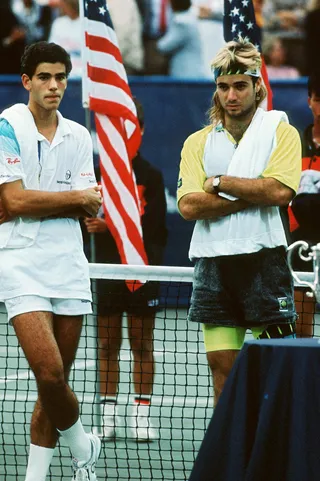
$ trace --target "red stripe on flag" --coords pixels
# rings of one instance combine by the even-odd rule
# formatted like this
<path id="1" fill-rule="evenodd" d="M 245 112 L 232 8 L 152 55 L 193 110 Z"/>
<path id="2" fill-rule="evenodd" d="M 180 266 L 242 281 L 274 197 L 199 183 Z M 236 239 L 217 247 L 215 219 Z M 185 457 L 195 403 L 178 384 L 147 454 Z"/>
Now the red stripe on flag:
<path id="1" fill-rule="evenodd" d="M 124 121 L 126 119 L 132 121 L 136 126 L 137 124 L 137 120 L 133 113 L 127 107 L 122 104 L 110 101 L 98 99 L 90 96 L 89 105 L 90 109 L 101 114 L 107 115 L 109 119 L 121 117 Z M 129 158 L 131 160 L 133 159 L 137 152 L 141 143 L 141 131 L 138 125 L 129 139 L 125 133 L 125 141 Z M 124 135 L 121 133 L 122 137 Z"/>
<path id="2" fill-rule="evenodd" d="M 123 205 L 119 192 L 115 187 L 114 183 L 101 162 L 100 163 L 101 174 L 108 192 L 125 224 L 127 236 L 130 241 L 143 260 L 145 264 L 148 264 L 148 260 L 143 247 L 143 241 L 139 230 L 137 226 L 130 217 L 126 209 Z M 136 197 L 136 193 L 133 182 L 133 179 L 128 172 L 126 166 L 123 165 L 123 161 L 113 148 L 109 140 L 98 119 L 96 118 L 97 135 L 106 152 L 113 161 L 113 165 L 117 170 L 123 183 L 129 191 L 132 197 L 132 201 L 138 206 L 138 201 Z M 122 163 L 122 170 L 117 165 L 117 159 L 121 166 Z"/>
<path id="3" fill-rule="evenodd" d="M 85 42 L 87 47 L 91 50 L 96 52 L 109 54 L 113 56 L 118 62 L 122 63 L 122 57 L 119 48 L 115 45 L 108 39 L 104 37 L 95 36 L 86 32 L 85 35 Z"/>
<path id="4" fill-rule="evenodd" d="M 112 70 L 108 70 L 103 68 L 95 67 L 88 64 L 87 72 L 88 70 L 88 76 L 92 81 L 100 83 L 117 87 L 123 90 L 127 95 L 131 96 L 131 92 L 129 87 L 125 80 L 122 79 L 117 73 Z"/>
<path id="5" fill-rule="evenodd" d="M 117 172 L 120 179 L 130 192 L 132 196 L 132 200 L 135 204 L 139 213 L 139 201 L 137 197 L 136 190 L 134 186 L 134 179 L 132 173 L 132 166 L 130 171 L 124 159 L 122 158 L 114 148 L 107 133 L 106 133 L 101 124 L 98 117 L 96 115 L 96 122 L 97 134 L 100 141 L 104 149 L 108 154 L 111 160 L 113 165 Z M 115 119 L 109 118 L 109 120 L 112 124 L 117 129 L 120 135 L 122 129 L 117 123 L 119 124 L 119 119 L 113 118 Z"/>

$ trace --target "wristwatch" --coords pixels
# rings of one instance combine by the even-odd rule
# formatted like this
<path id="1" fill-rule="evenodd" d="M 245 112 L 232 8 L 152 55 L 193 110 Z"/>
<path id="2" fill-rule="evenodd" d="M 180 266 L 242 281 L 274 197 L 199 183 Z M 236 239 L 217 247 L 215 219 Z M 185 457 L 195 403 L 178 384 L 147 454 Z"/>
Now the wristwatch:
<path id="1" fill-rule="evenodd" d="M 220 191 L 220 187 L 219 189 L 221 179 L 221 175 L 216 175 L 218 176 L 215 176 L 212 182 L 213 191 L 216 193 L 219 193 Z"/>

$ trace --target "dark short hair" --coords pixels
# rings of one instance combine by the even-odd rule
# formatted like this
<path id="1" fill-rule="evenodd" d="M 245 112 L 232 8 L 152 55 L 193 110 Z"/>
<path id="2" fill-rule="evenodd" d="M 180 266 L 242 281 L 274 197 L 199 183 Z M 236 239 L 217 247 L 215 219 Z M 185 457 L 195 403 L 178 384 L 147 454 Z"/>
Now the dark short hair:
<path id="1" fill-rule="evenodd" d="M 135 97 L 133 97 L 133 100 L 136 107 L 137 112 L 137 116 L 138 120 L 141 130 L 144 128 L 144 112 L 143 107 L 139 100 Z"/>
<path id="2" fill-rule="evenodd" d="M 72 69 L 72 65 L 71 61 L 70 56 L 65 49 L 58 45 L 54 43 L 49 43 L 45 41 L 41 41 L 32 44 L 26 47 L 21 58 L 20 74 L 26 74 L 31 79 L 36 71 L 37 67 L 40 63 L 60 63 L 64 64 L 66 68 L 66 73 L 68 77 Z"/>
<path id="3" fill-rule="evenodd" d="M 319 71 L 315 71 L 315 72 L 311 74 L 308 80 L 308 96 L 311 97 L 313 93 L 320 97 L 320 69 Z"/>
<path id="4" fill-rule="evenodd" d="M 171 5 L 173 10 L 176 11 L 184 11 L 188 10 L 191 6 L 191 0 L 171 0 Z"/>

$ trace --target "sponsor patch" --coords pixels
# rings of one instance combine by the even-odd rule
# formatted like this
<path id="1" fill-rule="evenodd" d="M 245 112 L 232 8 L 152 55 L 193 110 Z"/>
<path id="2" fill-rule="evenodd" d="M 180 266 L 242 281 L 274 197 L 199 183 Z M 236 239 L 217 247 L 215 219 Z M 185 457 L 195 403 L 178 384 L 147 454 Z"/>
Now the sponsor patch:
<path id="1" fill-rule="evenodd" d="M 18 163 L 20 163 L 20 159 L 16 157 L 17 158 L 13 158 L 9 157 L 7 158 L 6 159 L 7 163 L 10 165 L 14 165 Z"/>
<path id="2" fill-rule="evenodd" d="M 280 297 L 279 299 L 278 297 L 279 307 L 279 311 L 284 312 L 288 312 L 288 302 L 287 297 Z"/>

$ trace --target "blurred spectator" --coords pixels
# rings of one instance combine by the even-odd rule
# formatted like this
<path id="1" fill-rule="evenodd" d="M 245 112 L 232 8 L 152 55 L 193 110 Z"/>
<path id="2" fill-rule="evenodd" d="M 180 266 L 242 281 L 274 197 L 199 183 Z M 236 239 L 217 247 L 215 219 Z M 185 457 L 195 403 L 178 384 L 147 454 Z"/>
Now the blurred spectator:
<path id="1" fill-rule="evenodd" d="M 306 0 L 265 0 L 263 11 L 264 23 L 264 29 L 268 32 L 278 32 L 283 35 L 285 32 L 294 33 L 301 33 L 304 20 L 306 13 Z"/>
<path id="2" fill-rule="evenodd" d="M 307 9 L 307 5 L 310 0 L 265 0 L 263 11 L 264 25 L 264 34 L 272 34 L 277 37 L 281 38 L 287 51 L 287 55 L 288 63 L 296 67 L 301 72 L 305 72 L 304 42 L 303 35 L 303 27 Z"/>
<path id="3" fill-rule="evenodd" d="M 204 75 L 209 78 L 212 78 L 211 65 L 212 60 L 220 48 L 222 48 L 225 43 L 223 32 L 223 15 L 224 7 L 223 0 L 193 0 L 194 10 L 199 20 L 198 25 L 200 34 L 202 53 L 204 65 Z"/>
<path id="4" fill-rule="evenodd" d="M 311 75 L 315 70 L 319 69 L 320 60 L 319 55 L 319 37 L 320 15 L 320 0 L 313 0 L 311 3 L 310 8 L 305 20 L 305 45 L 306 67 L 306 74 Z"/>
<path id="5" fill-rule="evenodd" d="M 73 67 L 71 72 L 70 77 L 81 77 L 82 70 L 81 53 L 81 21 L 79 15 L 79 4 L 78 0 L 60 0 L 60 7 L 62 15 L 54 20 L 52 24 L 51 32 L 48 40 L 62 46 L 70 55 Z"/>
<path id="6" fill-rule="evenodd" d="M 256 22 L 259 27 L 262 28 L 264 24 L 263 11 L 265 0 L 253 0 L 253 4 L 255 13 Z"/>
<path id="7" fill-rule="evenodd" d="M 137 4 L 135 0 L 108 0 L 108 7 L 120 47 L 124 65 L 128 75 L 133 75 L 142 73 L 144 65 L 144 59 L 142 33 L 142 19 Z"/>
<path id="8" fill-rule="evenodd" d="M 24 29 L 26 33 L 26 43 L 29 44 L 42 40 L 47 40 L 51 25 L 51 8 L 48 6 L 41 6 L 34 0 L 14 0 L 13 3 L 12 9 L 20 24 Z"/>
<path id="9" fill-rule="evenodd" d="M 173 17 L 166 33 L 157 43 L 157 47 L 159 51 L 169 56 L 169 74 L 177 78 L 203 78 L 205 74 L 203 63 L 202 49 L 197 19 L 191 7 L 191 0 L 171 0 L 171 4 L 173 13 Z"/>
<path id="10" fill-rule="evenodd" d="M 143 18 L 144 22 L 143 27 L 143 35 L 145 58 L 145 75 L 168 75 L 169 64 L 168 57 L 157 49 L 157 42 L 165 33 L 171 20 L 172 14 L 170 0 L 138 0 L 140 8 L 143 13 Z"/>
<path id="11" fill-rule="evenodd" d="M 268 76 L 271 79 L 295 79 L 300 76 L 299 71 L 294 67 L 286 64 L 286 50 L 280 38 L 274 37 L 269 37 L 263 44 L 263 52 L 267 68 Z"/>
<path id="12" fill-rule="evenodd" d="M 1 58 L 0 67 L 0 74 L 18 74 L 20 71 L 20 59 L 24 50 L 25 44 L 25 32 L 19 24 L 18 20 L 14 14 L 10 5 L 1 2 L 0 9 L 0 60 Z"/>

